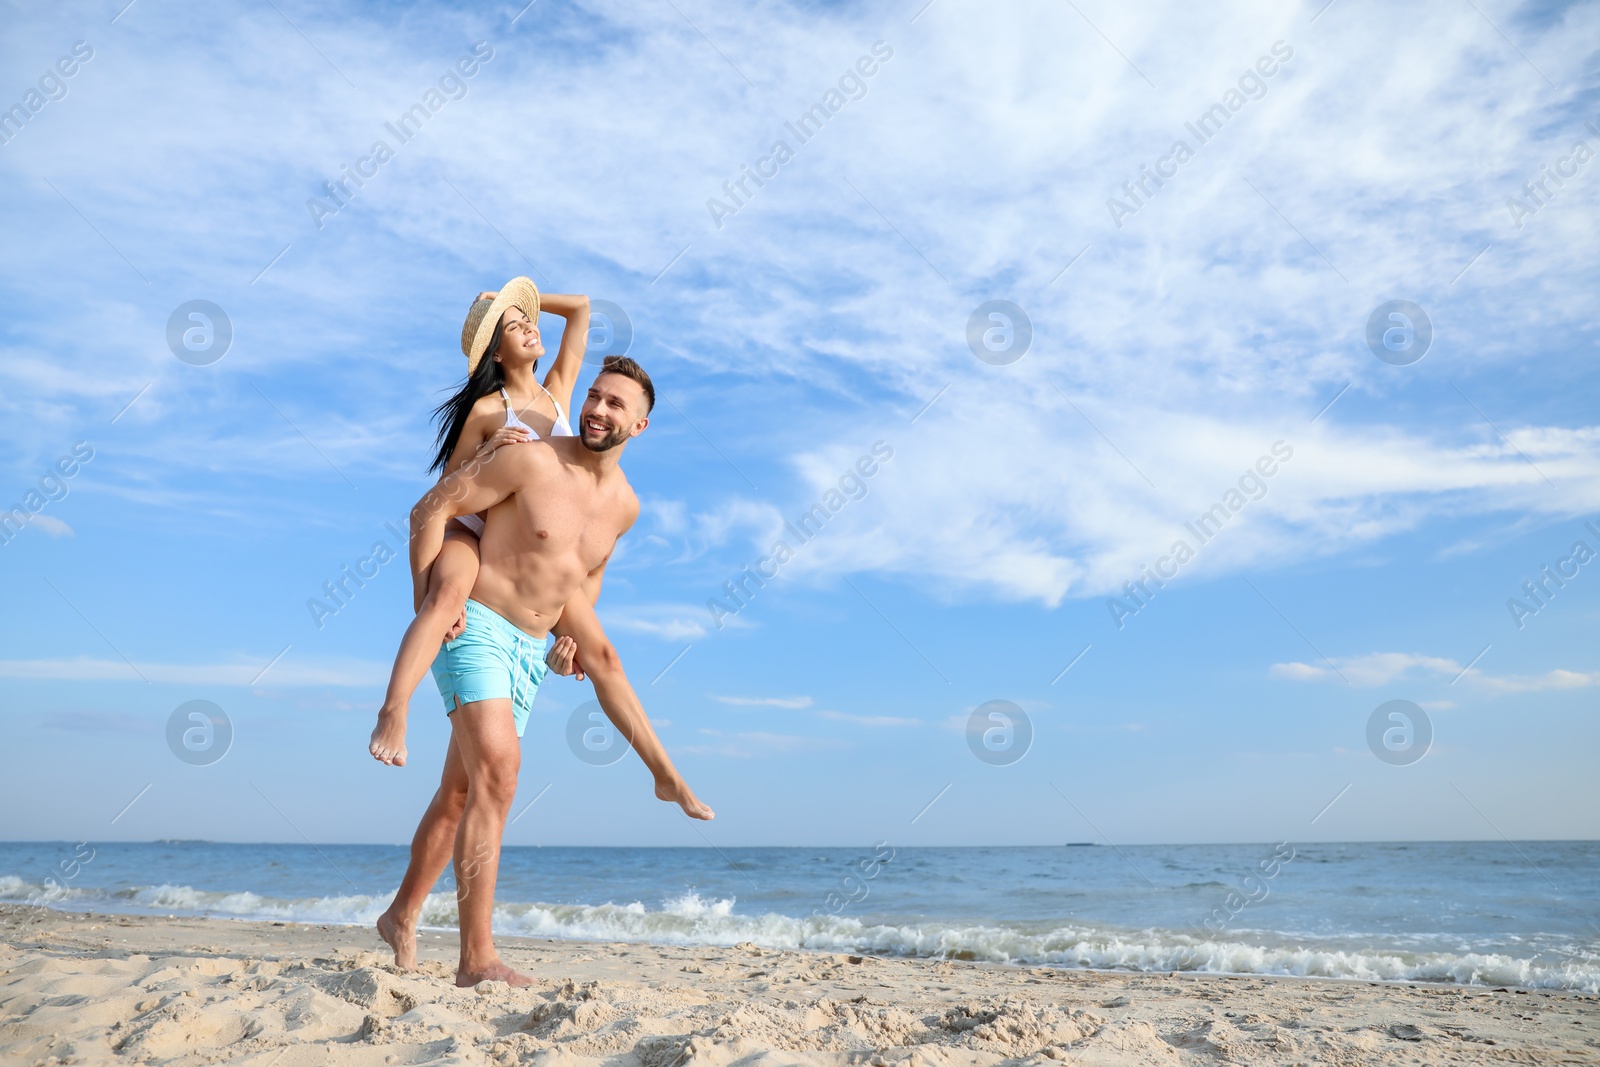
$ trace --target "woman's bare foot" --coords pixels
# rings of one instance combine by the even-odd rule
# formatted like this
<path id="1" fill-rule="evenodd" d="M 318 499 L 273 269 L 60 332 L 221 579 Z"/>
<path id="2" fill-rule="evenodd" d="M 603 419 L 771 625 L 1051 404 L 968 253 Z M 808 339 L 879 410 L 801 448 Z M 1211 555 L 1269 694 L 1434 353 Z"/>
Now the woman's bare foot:
<path id="1" fill-rule="evenodd" d="M 714 812 L 706 805 L 699 801 L 681 778 L 668 780 L 657 780 L 655 794 L 660 800 L 677 803 L 690 818 L 709 821 L 715 818 Z"/>
<path id="2" fill-rule="evenodd" d="M 414 970 L 416 966 L 416 934 L 414 921 L 394 915 L 392 911 L 387 911 L 377 919 L 376 928 L 381 938 L 394 950 L 396 967 L 404 971 Z"/>
<path id="3" fill-rule="evenodd" d="M 487 966 L 468 971 L 459 969 L 455 981 L 457 987 L 471 987 L 482 981 L 502 981 L 513 987 L 523 987 L 531 985 L 534 980 L 530 977 L 514 970 L 497 959 Z"/>
<path id="4" fill-rule="evenodd" d="M 405 765 L 407 753 L 405 745 L 406 721 L 405 708 L 396 709 L 385 706 L 379 709 L 377 724 L 371 736 L 369 751 L 376 760 L 399 768 Z"/>

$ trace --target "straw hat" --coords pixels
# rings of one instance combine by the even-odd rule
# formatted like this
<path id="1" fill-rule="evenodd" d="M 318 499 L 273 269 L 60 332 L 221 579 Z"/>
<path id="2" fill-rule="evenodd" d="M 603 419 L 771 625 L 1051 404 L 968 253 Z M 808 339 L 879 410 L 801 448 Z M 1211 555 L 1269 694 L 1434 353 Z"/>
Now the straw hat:
<path id="1" fill-rule="evenodd" d="M 505 283 L 492 301 L 487 299 L 475 301 L 467 313 L 461 336 L 461 348 L 468 361 L 468 376 L 473 373 L 484 354 L 504 312 L 511 307 L 518 307 L 532 320 L 537 322 L 540 303 L 539 293 L 534 283 L 527 277 L 519 276 Z"/>

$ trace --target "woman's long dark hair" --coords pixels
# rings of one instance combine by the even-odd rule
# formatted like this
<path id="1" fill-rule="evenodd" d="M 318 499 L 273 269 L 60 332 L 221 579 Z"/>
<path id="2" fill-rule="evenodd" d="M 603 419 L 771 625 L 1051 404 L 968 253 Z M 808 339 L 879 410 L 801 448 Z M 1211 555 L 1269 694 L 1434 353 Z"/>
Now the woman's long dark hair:
<path id="1" fill-rule="evenodd" d="M 502 365 L 494 359 L 502 339 L 503 324 L 497 324 L 487 347 L 476 367 L 458 391 L 434 410 L 434 419 L 438 424 L 436 456 L 428 470 L 442 474 L 455 450 L 472 409 L 478 400 L 503 388 L 504 376 Z"/>

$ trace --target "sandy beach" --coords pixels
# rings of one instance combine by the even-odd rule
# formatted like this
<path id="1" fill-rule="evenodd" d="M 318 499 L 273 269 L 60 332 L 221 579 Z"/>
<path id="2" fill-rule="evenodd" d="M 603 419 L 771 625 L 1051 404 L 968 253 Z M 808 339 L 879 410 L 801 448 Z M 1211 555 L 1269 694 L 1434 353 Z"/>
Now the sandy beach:
<path id="1" fill-rule="evenodd" d="M 530 989 L 453 987 L 454 935 L 426 933 L 418 972 L 397 973 L 374 933 L 362 928 L 58 912 L 16 907 L 0 918 L 0 1064 L 239 1063 L 278 1067 L 467 1063 L 680 1067 L 684 1065 L 902 1064 L 908 1067 L 1063 1062 L 1085 1065 L 1180 1064 L 1600 1063 L 1600 998 L 1588 994 L 1310 979 L 1058 971 L 961 962 L 775 951 L 750 946 L 690 947 L 505 938 L 500 942 L 507 961 L 538 978 Z"/>

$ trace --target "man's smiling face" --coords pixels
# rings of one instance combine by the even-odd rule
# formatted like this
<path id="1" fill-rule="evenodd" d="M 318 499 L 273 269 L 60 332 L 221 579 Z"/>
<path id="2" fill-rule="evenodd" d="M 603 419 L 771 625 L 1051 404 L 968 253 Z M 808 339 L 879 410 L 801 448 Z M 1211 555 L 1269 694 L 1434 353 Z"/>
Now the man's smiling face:
<path id="1" fill-rule="evenodd" d="M 648 423 L 647 398 L 642 386 L 624 375 L 602 372 L 589 389 L 580 417 L 578 435 L 583 446 L 596 453 L 609 451 L 641 432 Z"/>

